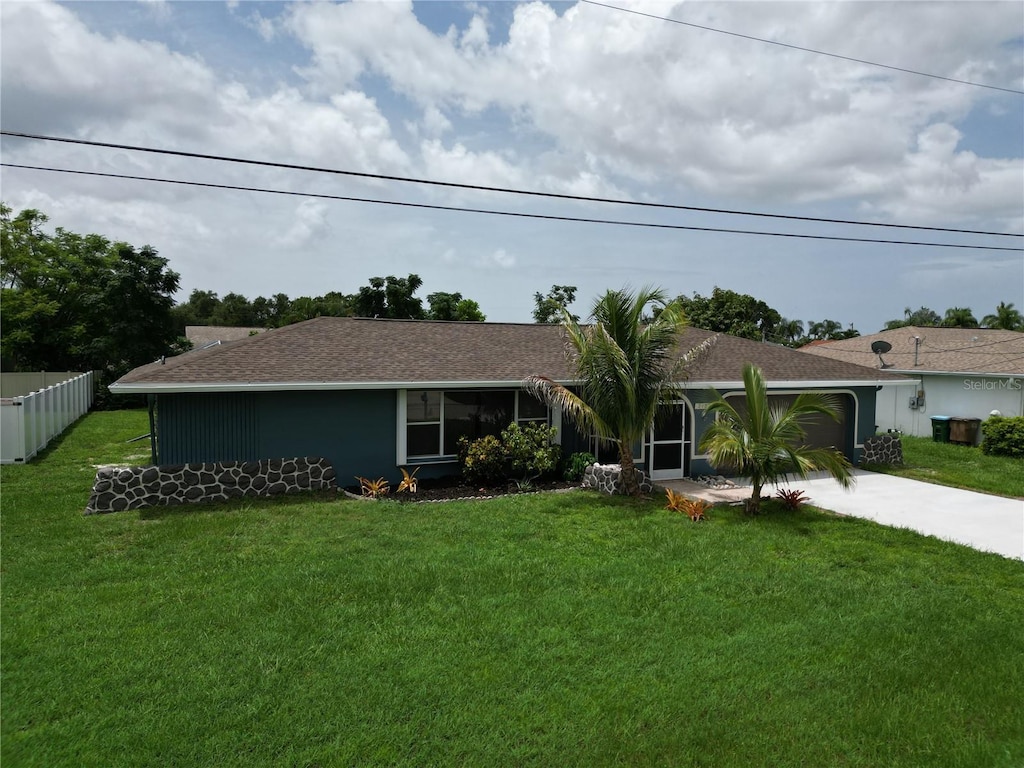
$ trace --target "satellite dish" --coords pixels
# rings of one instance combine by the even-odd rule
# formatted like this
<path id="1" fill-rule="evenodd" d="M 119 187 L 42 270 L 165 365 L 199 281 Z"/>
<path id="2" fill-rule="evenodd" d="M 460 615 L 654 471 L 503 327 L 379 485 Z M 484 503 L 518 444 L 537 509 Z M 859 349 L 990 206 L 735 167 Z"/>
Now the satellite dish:
<path id="1" fill-rule="evenodd" d="M 892 346 L 889 342 L 882 340 L 877 340 L 871 343 L 871 351 L 877 355 L 882 369 L 891 368 L 893 364 L 886 364 L 882 357 L 882 354 L 891 351 Z"/>

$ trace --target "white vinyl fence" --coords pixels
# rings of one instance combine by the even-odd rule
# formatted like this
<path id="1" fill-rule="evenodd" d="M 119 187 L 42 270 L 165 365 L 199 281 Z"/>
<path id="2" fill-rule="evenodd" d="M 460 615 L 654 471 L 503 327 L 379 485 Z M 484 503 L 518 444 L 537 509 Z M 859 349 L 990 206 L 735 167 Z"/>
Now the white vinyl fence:
<path id="1" fill-rule="evenodd" d="M 48 445 L 51 440 L 62 433 L 67 427 L 88 411 L 94 401 L 93 372 L 87 372 L 70 379 L 23 396 L 0 399 L 0 463 L 7 464 L 27 462 Z"/>

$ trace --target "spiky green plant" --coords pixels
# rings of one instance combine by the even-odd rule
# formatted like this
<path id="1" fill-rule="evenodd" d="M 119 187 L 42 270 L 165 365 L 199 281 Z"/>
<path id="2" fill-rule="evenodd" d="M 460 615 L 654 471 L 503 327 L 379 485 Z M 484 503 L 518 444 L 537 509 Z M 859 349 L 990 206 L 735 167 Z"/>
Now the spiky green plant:
<path id="1" fill-rule="evenodd" d="M 806 478 L 809 472 L 826 471 L 846 489 L 854 482 L 849 461 L 839 452 L 831 448 L 813 448 L 803 444 L 806 434 L 804 423 L 813 414 L 824 414 L 834 419 L 838 419 L 837 402 L 833 396 L 816 393 L 801 393 L 788 408 L 770 406 L 764 374 L 758 367 L 748 363 L 742 368 L 747 412 L 742 414 L 717 392 L 707 409 L 707 414 L 715 419 L 703 436 L 700 445 L 714 466 L 728 468 L 739 476 L 749 478 L 752 484 L 752 494 L 746 505 L 748 512 L 755 515 L 760 511 L 761 491 L 765 484 L 774 484 L 794 476 Z"/>

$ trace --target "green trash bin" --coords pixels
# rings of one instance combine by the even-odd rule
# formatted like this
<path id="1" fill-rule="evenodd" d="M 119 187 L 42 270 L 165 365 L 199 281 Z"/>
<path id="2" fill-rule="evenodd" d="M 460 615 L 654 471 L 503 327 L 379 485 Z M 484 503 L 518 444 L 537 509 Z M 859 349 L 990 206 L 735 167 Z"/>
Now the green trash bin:
<path id="1" fill-rule="evenodd" d="M 937 415 L 931 417 L 933 440 L 934 442 L 949 443 L 950 439 L 950 417 Z"/>

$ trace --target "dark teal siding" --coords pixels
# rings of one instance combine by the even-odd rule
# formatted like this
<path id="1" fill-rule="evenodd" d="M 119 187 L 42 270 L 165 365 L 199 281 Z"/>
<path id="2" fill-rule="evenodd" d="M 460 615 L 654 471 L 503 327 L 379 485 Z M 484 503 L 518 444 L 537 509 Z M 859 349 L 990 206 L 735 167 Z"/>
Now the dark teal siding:
<path id="1" fill-rule="evenodd" d="M 383 476 L 393 481 L 401 475 L 396 464 L 397 402 L 394 390 L 193 394 L 162 394 L 157 397 L 158 463 L 165 464 L 212 461 L 238 461 L 301 456 L 326 457 L 336 469 L 340 485 L 355 484 L 355 475 L 374 478 Z M 875 387 L 853 388 L 854 396 L 847 395 L 849 406 L 844 452 L 855 463 L 859 458 L 859 445 L 875 432 Z M 694 407 L 694 453 L 699 455 L 699 443 L 710 421 L 698 405 L 710 399 L 707 391 L 690 390 L 686 396 Z M 570 420 L 563 418 L 563 455 L 590 449 L 588 438 L 578 433 Z M 418 476 L 423 479 L 459 473 L 459 464 L 450 461 L 434 463 L 423 462 Z M 692 476 L 714 472 L 704 459 L 694 458 L 689 468 Z M 852 401 L 856 397 L 860 428 L 855 430 Z"/>
<path id="2" fill-rule="evenodd" d="M 330 391 L 262 393 L 259 397 L 261 422 L 260 451 L 266 456 L 322 456 L 330 460 L 336 471 L 340 485 L 356 484 L 355 476 L 392 477 L 400 475 L 396 463 L 396 428 L 397 408 L 395 391 Z"/>
<path id="3" fill-rule="evenodd" d="M 390 391 L 314 391 L 294 392 L 191 394 L 158 395 L 158 459 L 161 464 L 213 461 L 250 460 L 304 456 L 324 457 L 333 463 L 342 485 L 348 484 L 349 475 L 395 475 L 396 395 Z"/>
<path id="4" fill-rule="evenodd" d="M 259 415 L 255 397 L 250 394 L 187 394 L 158 396 L 157 407 L 158 462 L 165 465 L 193 462 L 222 461 L 242 461 L 263 458 L 259 452 Z"/>

